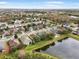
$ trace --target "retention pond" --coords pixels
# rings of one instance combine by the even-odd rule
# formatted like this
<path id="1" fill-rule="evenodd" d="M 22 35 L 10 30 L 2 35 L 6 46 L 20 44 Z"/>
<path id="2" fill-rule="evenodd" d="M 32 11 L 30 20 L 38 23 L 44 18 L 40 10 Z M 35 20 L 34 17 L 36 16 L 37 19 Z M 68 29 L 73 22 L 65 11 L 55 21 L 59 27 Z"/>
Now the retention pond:
<path id="1" fill-rule="evenodd" d="M 54 43 L 56 44 L 49 45 L 44 47 L 37 50 L 36 51 L 41 53 L 45 53 L 50 55 L 55 56 L 61 59 L 79 59 L 79 41 L 75 40 L 77 39 L 69 38 L 65 38 L 67 39 L 60 41 Z"/>

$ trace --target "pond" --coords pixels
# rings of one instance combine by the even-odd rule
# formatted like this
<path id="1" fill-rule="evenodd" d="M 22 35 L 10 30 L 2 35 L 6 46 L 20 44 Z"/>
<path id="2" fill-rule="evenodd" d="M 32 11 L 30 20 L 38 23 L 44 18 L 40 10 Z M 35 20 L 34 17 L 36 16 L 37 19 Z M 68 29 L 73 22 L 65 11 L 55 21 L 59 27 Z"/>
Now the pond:
<path id="1" fill-rule="evenodd" d="M 51 45 L 44 47 L 39 50 L 41 53 L 45 53 L 50 55 L 55 56 L 61 59 L 79 59 L 79 41 L 76 40 L 72 38 L 67 38 L 67 39 L 60 42 L 56 42 L 55 45 Z"/>
<path id="2" fill-rule="evenodd" d="M 0 52 L 2 52 L 2 51 L 5 47 L 6 42 L 2 40 L 0 40 Z"/>

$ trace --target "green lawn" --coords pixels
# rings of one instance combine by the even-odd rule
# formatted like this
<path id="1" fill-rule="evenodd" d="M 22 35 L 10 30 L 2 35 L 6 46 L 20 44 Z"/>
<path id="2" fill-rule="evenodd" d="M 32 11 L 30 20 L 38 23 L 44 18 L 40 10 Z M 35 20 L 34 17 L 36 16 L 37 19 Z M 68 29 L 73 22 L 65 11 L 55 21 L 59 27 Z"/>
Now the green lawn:
<path id="1" fill-rule="evenodd" d="M 71 37 L 75 39 L 79 40 L 79 35 L 69 34 L 68 33 L 68 37 Z"/>

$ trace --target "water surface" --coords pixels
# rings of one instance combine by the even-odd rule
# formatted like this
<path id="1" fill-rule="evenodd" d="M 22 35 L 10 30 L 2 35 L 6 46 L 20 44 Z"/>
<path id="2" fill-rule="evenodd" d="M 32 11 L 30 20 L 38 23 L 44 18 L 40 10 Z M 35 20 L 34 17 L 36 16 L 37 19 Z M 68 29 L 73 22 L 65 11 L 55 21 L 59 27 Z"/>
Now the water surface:
<path id="1" fill-rule="evenodd" d="M 72 38 L 66 38 L 68 39 L 61 41 L 63 42 L 56 42 L 56 43 L 54 46 L 50 46 L 44 50 L 41 50 L 40 52 L 49 54 L 53 56 L 53 55 L 60 58 L 61 59 L 79 59 L 79 41 L 76 40 Z"/>

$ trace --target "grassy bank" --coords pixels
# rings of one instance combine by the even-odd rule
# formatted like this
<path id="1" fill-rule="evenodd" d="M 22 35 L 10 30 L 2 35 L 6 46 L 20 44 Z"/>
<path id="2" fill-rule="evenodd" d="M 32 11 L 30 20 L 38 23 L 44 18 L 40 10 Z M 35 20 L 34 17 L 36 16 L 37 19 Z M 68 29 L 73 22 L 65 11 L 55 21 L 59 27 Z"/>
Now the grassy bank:
<path id="1" fill-rule="evenodd" d="M 37 53 L 26 53 L 25 58 L 23 59 L 58 59 L 58 58 L 51 56 L 47 54 L 43 54 L 39 53 L 35 52 Z M 18 59 L 18 53 L 15 53 L 11 54 L 6 54 L 8 55 L 2 54 L 0 55 L 0 59 Z"/>
<path id="2" fill-rule="evenodd" d="M 69 37 L 71 37 L 75 39 L 79 40 L 79 36 L 77 35 L 71 34 L 66 35 Z"/>

